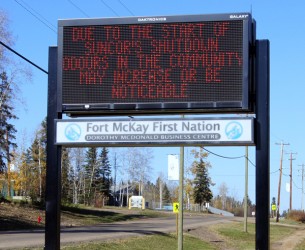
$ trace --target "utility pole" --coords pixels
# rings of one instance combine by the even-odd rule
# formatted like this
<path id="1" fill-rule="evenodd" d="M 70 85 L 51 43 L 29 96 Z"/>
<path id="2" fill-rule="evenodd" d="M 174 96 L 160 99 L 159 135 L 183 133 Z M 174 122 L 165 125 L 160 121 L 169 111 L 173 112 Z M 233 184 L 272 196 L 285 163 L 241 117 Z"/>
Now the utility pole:
<path id="1" fill-rule="evenodd" d="M 295 158 L 293 159 L 292 156 L 294 154 L 298 154 L 296 153 L 290 153 L 290 176 L 289 174 L 290 178 L 290 196 L 289 211 L 293 210 L 292 209 L 292 160 L 294 160 L 295 160 Z"/>
<path id="2" fill-rule="evenodd" d="M 300 165 L 297 166 L 302 166 L 302 193 L 301 206 L 301 210 L 304 211 L 304 208 L 303 203 L 304 199 L 303 195 L 304 197 L 304 164 Z"/>
<path id="3" fill-rule="evenodd" d="M 279 222 L 280 206 L 280 194 L 281 186 L 282 170 L 283 154 L 283 149 L 285 145 L 289 145 L 287 142 L 286 144 L 282 142 L 280 143 L 276 143 L 276 145 L 281 145 L 281 149 L 280 164 L 280 169 L 279 180 L 278 191 L 277 208 L 276 218 L 276 222 Z"/>

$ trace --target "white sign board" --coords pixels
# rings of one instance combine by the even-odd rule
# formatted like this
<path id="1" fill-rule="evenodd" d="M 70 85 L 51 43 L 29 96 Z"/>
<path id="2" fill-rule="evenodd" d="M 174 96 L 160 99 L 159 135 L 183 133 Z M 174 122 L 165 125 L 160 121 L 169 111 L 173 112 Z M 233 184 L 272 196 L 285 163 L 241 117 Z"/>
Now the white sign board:
<path id="1" fill-rule="evenodd" d="M 143 206 L 144 200 L 143 196 L 131 196 L 129 200 L 129 208 L 146 208 L 144 207 Z"/>
<path id="2" fill-rule="evenodd" d="M 179 156 L 177 155 L 168 155 L 168 180 L 178 181 L 179 179 Z"/>
<path id="3" fill-rule="evenodd" d="M 56 120 L 56 144 L 60 145 L 83 146 L 93 145 L 102 146 L 117 146 L 136 145 L 141 144 L 154 146 L 155 145 L 235 145 L 254 145 L 253 126 L 253 118 L 238 118 L 232 119 L 233 118 L 212 119 L 165 119 L 117 120 L 113 121 L 107 120 L 82 120 L 78 119 Z"/>

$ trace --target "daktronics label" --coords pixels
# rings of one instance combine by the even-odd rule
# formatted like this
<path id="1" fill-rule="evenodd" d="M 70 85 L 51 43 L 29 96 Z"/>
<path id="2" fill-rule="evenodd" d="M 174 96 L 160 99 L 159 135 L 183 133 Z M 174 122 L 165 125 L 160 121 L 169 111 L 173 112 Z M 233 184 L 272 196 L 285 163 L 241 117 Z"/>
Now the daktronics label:
<path id="1" fill-rule="evenodd" d="M 91 25 L 66 25 L 63 21 L 62 35 L 60 41 L 62 46 L 61 55 L 62 104 L 66 106 L 84 104 L 92 105 L 107 104 L 102 107 L 116 109 L 114 104 L 136 104 L 135 109 L 141 109 L 141 104 L 176 103 L 182 107 L 215 107 L 219 106 L 223 108 L 228 103 L 230 108 L 242 108 L 248 105 L 248 97 L 243 95 L 248 92 L 249 31 L 244 27 L 249 25 L 248 16 L 237 20 L 177 22 L 171 22 L 169 17 L 161 19 L 168 22 L 145 22 L 125 24 L 130 19 L 125 18 L 123 24 Z"/>

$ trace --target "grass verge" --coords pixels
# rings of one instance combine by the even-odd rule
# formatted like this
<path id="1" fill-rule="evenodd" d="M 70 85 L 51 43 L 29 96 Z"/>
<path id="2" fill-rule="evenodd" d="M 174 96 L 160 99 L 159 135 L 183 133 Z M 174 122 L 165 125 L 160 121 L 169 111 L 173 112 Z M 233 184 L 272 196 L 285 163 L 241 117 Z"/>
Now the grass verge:
<path id="1" fill-rule="evenodd" d="M 176 236 L 172 234 L 161 234 L 159 235 L 154 235 L 127 239 L 109 242 L 81 244 L 76 246 L 72 246 L 62 247 L 62 249 L 69 250 L 85 249 L 88 250 L 133 250 L 149 250 L 153 249 L 164 250 L 176 250 L 178 247 L 178 241 Z M 216 250 L 216 248 L 210 244 L 202 241 L 194 237 L 185 234 L 183 245 L 184 245 L 183 250 L 201 250 L 203 249 L 208 250 Z"/>
<path id="2" fill-rule="evenodd" d="M 248 223 L 247 232 L 244 232 L 244 224 L 239 222 L 233 222 L 229 224 L 218 224 L 211 227 L 212 230 L 217 233 L 224 237 L 226 242 L 233 248 L 239 250 L 249 250 L 255 249 L 255 224 L 251 223 Z M 270 243 L 275 242 L 291 234 L 296 230 L 293 228 L 277 225 L 270 225 Z"/>

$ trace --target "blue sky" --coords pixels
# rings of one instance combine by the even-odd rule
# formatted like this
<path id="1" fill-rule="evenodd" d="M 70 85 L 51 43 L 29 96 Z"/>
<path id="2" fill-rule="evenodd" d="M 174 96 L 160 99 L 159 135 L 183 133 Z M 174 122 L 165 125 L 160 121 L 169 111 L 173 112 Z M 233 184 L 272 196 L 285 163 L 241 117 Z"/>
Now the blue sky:
<path id="1" fill-rule="evenodd" d="M 16 39 L 14 49 L 41 67 L 47 70 L 48 66 L 48 46 L 57 46 L 57 20 L 72 18 L 89 18 L 110 17 L 168 15 L 207 14 L 224 13 L 251 12 L 257 24 L 257 39 L 270 39 L 271 51 L 271 98 L 271 127 L 270 150 L 271 154 L 270 171 L 270 196 L 277 198 L 280 158 L 280 147 L 275 143 L 290 143 L 284 148 L 283 173 L 281 195 L 281 210 L 289 208 L 289 194 L 285 189 L 289 179 L 289 152 L 297 153 L 293 162 L 293 208 L 297 209 L 301 208 L 301 164 L 305 163 L 305 133 L 303 128 L 305 123 L 304 114 L 305 100 L 304 96 L 305 90 L 305 24 L 303 18 L 305 4 L 304 0 L 288 1 L 210 0 L 156 0 L 152 1 L 134 0 L 92 0 L 88 1 L 74 0 L 35 1 L 31 0 L 5 0 L 1 2 L 0 8 L 7 12 L 10 20 L 10 28 Z M 23 99 L 26 105 L 20 105 L 18 109 L 19 120 L 15 123 L 21 139 L 21 131 L 26 131 L 29 139 L 46 115 L 47 105 L 47 75 L 37 69 L 32 67 L 33 78 L 31 83 L 20 83 Z M 229 160 L 210 154 L 209 159 L 212 166 L 210 173 L 212 179 L 216 184 L 213 188 L 214 194 L 218 194 L 218 188 L 224 181 L 229 189 L 229 194 L 241 200 L 244 194 L 244 168 L 245 162 L 243 158 L 236 160 Z M 155 155 L 153 164 L 155 176 L 161 171 L 167 171 L 167 154 L 179 154 L 179 148 L 154 148 Z M 210 147 L 207 149 L 220 155 L 232 157 L 245 155 L 245 147 Z M 250 199 L 255 203 L 255 168 L 250 162 L 249 167 L 249 191 Z M 255 147 L 249 147 L 249 158 L 255 165 Z"/>

